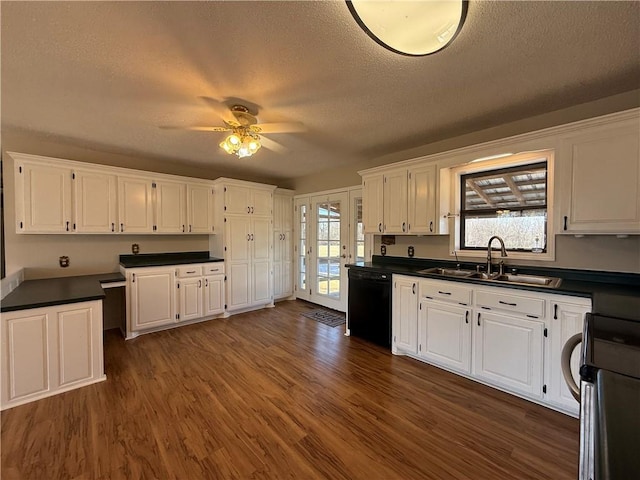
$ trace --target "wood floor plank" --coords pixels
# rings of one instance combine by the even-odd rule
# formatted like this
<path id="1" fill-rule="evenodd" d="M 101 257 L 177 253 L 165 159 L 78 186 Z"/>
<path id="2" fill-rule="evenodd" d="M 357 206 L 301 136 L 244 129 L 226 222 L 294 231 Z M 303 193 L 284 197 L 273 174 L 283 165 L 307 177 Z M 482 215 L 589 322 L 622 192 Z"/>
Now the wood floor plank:
<path id="1" fill-rule="evenodd" d="M 302 316 L 312 306 L 303 301 L 288 301 L 271 308 L 152 334 L 125 342 L 117 332 L 105 333 L 105 367 L 109 380 L 2 412 L 1 478 L 6 479 L 327 479 L 538 479 L 569 480 L 577 477 L 578 427 L 577 420 L 415 360 L 391 355 L 389 351 L 356 338 L 345 337 L 343 327 L 332 328 Z"/>

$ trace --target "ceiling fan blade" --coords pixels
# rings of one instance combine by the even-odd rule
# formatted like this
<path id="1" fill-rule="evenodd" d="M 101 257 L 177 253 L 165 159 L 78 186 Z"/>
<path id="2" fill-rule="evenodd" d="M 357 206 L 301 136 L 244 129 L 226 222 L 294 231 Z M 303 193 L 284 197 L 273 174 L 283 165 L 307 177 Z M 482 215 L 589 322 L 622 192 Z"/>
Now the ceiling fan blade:
<path id="1" fill-rule="evenodd" d="M 212 97 L 204 96 L 199 96 L 199 98 L 209 105 L 223 120 L 228 121 L 235 121 L 236 119 L 232 114 L 228 106 L 220 101 Z"/>
<path id="2" fill-rule="evenodd" d="M 302 132 L 307 131 L 306 127 L 303 123 L 299 122 L 281 122 L 279 123 L 260 123 L 256 125 L 260 129 L 262 133 L 279 133 Z"/>
<path id="3" fill-rule="evenodd" d="M 181 130 L 200 131 L 223 132 L 232 130 L 231 128 L 214 126 L 161 126 L 158 128 L 164 129 Z"/>
<path id="4" fill-rule="evenodd" d="M 284 153 L 288 152 L 288 149 L 282 145 L 268 138 L 261 136 L 260 138 L 260 142 L 263 147 L 273 151 L 277 153 Z"/>

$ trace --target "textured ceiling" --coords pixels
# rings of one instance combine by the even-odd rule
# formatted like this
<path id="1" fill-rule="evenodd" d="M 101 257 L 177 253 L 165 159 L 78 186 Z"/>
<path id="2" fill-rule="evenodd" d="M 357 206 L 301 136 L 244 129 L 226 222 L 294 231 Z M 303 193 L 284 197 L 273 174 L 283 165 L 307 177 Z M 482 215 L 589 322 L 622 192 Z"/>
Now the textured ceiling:
<path id="1" fill-rule="evenodd" d="M 1 69 L 2 128 L 38 133 L 72 144 L 111 152 L 177 161 L 272 178 L 288 179 L 384 155 L 454 136 L 640 88 L 640 2 L 606 2 L 471 1 L 462 31 L 451 45 L 430 57 L 398 56 L 375 43 L 359 28 L 343 2 L 1 2 Z M 254 157 L 242 159 L 227 155 L 217 146 L 223 134 L 159 129 L 161 125 L 220 125 L 220 114 L 199 97 L 208 96 L 221 101 L 240 99 L 259 108 L 259 122 L 302 121 L 308 128 L 307 132 L 269 136 L 288 148 L 287 154 L 262 150 Z"/>

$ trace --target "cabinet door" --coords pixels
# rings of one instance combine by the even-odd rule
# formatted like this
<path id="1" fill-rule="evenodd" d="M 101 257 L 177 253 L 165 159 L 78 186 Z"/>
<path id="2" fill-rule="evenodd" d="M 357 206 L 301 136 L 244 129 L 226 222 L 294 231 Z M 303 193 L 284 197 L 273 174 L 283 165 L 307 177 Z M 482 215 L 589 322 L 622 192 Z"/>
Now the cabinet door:
<path id="1" fill-rule="evenodd" d="M 256 189 L 252 190 L 251 201 L 250 208 L 251 206 L 251 214 L 256 215 L 263 216 L 267 216 L 271 217 L 273 212 L 273 195 L 271 191 L 265 190 Z"/>
<path id="2" fill-rule="evenodd" d="M 202 277 L 192 277 L 194 278 L 179 279 L 176 283 L 176 292 L 178 297 L 179 307 L 179 321 L 187 321 L 203 317 L 203 281 Z"/>
<path id="3" fill-rule="evenodd" d="M 562 227 L 564 231 L 592 233 L 640 233 L 640 124 L 637 119 L 619 126 L 610 126 L 595 128 L 591 132 L 568 138 L 563 141 L 561 164 L 563 179 L 561 193 L 563 197 L 563 210 Z"/>
<path id="4" fill-rule="evenodd" d="M 186 230 L 186 199 L 185 194 L 186 188 L 184 183 L 157 181 L 153 183 L 155 192 L 155 201 L 156 231 L 163 233 L 184 233 Z"/>
<path id="5" fill-rule="evenodd" d="M 213 233 L 213 188 L 206 185 L 192 184 L 187 184 L 187 203 L 188 225 L 188 233 Z"/>
<path id="6" fill-rule="evenodd" d="M 266 218 L 252 218 L 252 224 L 251 243 L 252 257 L 252 301 L 257 303 L 271 300 L 271 270 L 270 266 L 271 260 L 270 252 L 271 226 L 271 220 Z"/>
<path id="7" fill-rule="evenodd" d="M 34 233 L 63 233 L 73 231 L 71 200 L 71 183 L 72 173 L 70 169 L 66 168 L 34 164 L 26 162 L 16 162 L 16 209 L 17 233 L 29 232 Z"/>
<path id="8" fill-rule="evenodd" d="M 31 397 L 41 396 L 50 390 L 49 335 L 49 313 L 41 310 L 37 312 L 3 314 L 2 349 L 1 361 L 2 365 L 2 405 Z"/>
<path id="9" fill-rule="evenodd" d="M 474 320 L 474 343 L 473 347 L 475 351 L 473 373 L 478 377 L 517 393 L 521 393 L 531 396 L 542 397 L 543 359 L 543 322 L 493 313 L 482 313 L 476 312 Z"/>
<path id="10" fill-rule="evenodd" d="M 417 285 L 417 280 L 398 278 L 394 276 L 394 283 L 392 303 L 392 314 L 393 348 L 394 352 L 412 353 L 413 354 L 417 353 L 417 322 L 418 318 Z"/>
<path id="11" fill-rule="evenodd" d="M 226 216 L 225 235 L 225 260 L 228 262 L 249 262 L 251 258 L 251 218 L 247 216 Z"/>
<path id="12" fill-rule="evenodd" d="M 169 324 L 175 323 L 175 269 L 159 269 L 147 272 L 142 272 L 131 273 L 128 279 L 128 284 L 130 288 L 131 312 L 131 331 L 137 331 Z"/>
<path id="13" fill-rule="evenodd" d="M 466 373 L 471 373 L 471 310 L 451 305 L 442 304 L 424 299 L 420 304 L 418 327 L 418 355 L 428 361 L 442 366 Z"/>
<path id="14" fill-rule="evenodd" d="M 409 178 L 408 201 L 408 231 L 411 233 L 437 233 L 436 210 L 435 206 L 436 200 L 436 168 L 434 164 L 422 167 L 418 167 L 410 169 L 408 174 Z"/>
<path id="15" fill-rule="evenodd" d="M 75 170 L 73 183 L 75 219 L 76 231 L 80 233 L 111 233 L 117 231 L 117 213 L 116 176 L 111 174 L 80 170 Z"/>
<path id="16" fill-rule="evenodd" d="M 273 288 L 274 298 L 277 299 L 281 297 L 283 293 L 283 247 L 284 249 L 283 235 L 281 231 L 274 231 L 274 240 L 273 276 Z"/>
<path id="17" fill-rule="evenodd" d="M 103 341 L 102 332 L 101 310 L 96 309 L 94 305 L 90 306 L 86 304 L 80 307 L 67 306 L 57 312 L 56 327 L 56 349 L 58 353 L 58 361 L 57 378 L 54 382 L 57 387 L 67 388 L 74 384 L 85 383 L 103 374 L 103 362 L 101 345 Z"/>
<path id="18" fill-rule="evenodd" d="M 250 306 L 251 302 L 251 270 L 252 266 L 250 261 L 227 264 L 227 274 L 226 291 L 227 303 L 226 310 L 231 311 L 241 309 Z"/>
<path id="19" fill-rule="evenodd" d="M 224 276 L 219 275 L 215 276 L 207 276 L 204 280 L 204 315 L 207 316 L 218 314 L 224 312 Z"/>
<path id="20" fill-rule="evenodd" d="M 381 175 L 368 176 L 363 178 L 363 223 L 364 233 L 371 234 L 378 234 L 383 233 L 384 221 L 384 203 L 383 199 L 384 191 L 384 177 Z"/>
<path id="21" fill-rule="evenodd" d="M 404 169 L 390 173 L 384 175 L 384 192 L 383 196 L 384 204 L 384 233 L 408 233 L 407 208 L 408 201 L 407 196 L 407 170 Z"/>
<path id="22" fill-rule="evenodd" d="M 575 414 L 579 412 L 579 404 L 571 394 L 562 375 L 561 366 L 561 354 L 563 346 L 570 337 L 577 333 L 582 333 L 586 313 L 591 310 L 590 306 L 559 302 L 552 302 L 551 323 L 551 350 L 549 372 L 548 400 Z M 574 351 L 571 358 L 571 369 L 578 386 L 580 383 L 579 371 L 580 357 L 580 345 Z"/>
<path id="23" fill-rule="evenodd" d="M 228 185 L 224 187 L 225 193 L 225 202 L 224 210 L 225 214 L 251 214 L 252 191 L 248 186 Z"/>
<path id="24" fill-rule="evenodd" d="M 152 182 L 143 178 L 129 177 L 118 177 L 118 196 L 119 214 L 120 232 L 129 233 L 153 233 L 153 228 L 152 187 Z"/>

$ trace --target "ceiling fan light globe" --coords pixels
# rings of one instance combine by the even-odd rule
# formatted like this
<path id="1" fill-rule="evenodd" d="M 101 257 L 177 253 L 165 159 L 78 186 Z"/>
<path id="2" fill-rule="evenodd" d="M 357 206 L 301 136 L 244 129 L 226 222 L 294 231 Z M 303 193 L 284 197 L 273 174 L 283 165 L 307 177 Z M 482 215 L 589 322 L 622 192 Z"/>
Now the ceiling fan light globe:
<path id="1" fill-rule="evenodd" d="M 248 147 L 250 152 L 253 154 L 256 153 L 261 146 L 260 142 L 258 140 L 252 139 L 249 143 Z"/>
<path id="2" fill-rule="evenodd" d="M 226 138 L 224 141 L 219 144 L 219 146 L 229 154 L 233 154 L 234 152 L 234 148 L 229 143 Z"/>
<path id="3" fill-rule="evenodd" d="M 241 144 L 241 140 L 239 136 L 235 133 L 229 135 L 226 140 L 228 143 L 234 146 L 240 145 Z"/>

